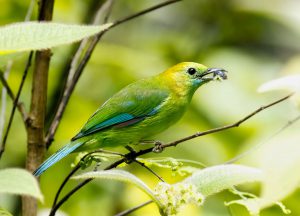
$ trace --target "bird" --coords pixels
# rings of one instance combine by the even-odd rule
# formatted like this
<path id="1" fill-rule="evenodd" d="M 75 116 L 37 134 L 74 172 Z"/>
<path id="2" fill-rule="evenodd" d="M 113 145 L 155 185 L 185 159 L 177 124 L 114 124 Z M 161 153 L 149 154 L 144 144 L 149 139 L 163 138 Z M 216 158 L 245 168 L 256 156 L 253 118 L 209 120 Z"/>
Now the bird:
<path id="1" fill-rule="evenodd" d="M 124 146 L 141 143 L 151 137 L 165 130 L 175 123 L 182 117 L 191 101 L 192 97 L 197 89 L 201 86 L 213 80 L 223 80 L 227 79 L 227 71 L 220 68 L 209 68 L 201 64 L 193 62 L 182 62 L 172 67 L 157 75 L 139 80 L 123 88 L 109 99 L 101 106 L 96 111 L 88 120 L 79 132 L 73 137 L 69 143 L 64 146 L 51 156 L 36 169 L 33 173 L 35 176 L 39 176 L 50 167 L 71 153 L 74 152 L 86 151 L 109 147 Z"/>

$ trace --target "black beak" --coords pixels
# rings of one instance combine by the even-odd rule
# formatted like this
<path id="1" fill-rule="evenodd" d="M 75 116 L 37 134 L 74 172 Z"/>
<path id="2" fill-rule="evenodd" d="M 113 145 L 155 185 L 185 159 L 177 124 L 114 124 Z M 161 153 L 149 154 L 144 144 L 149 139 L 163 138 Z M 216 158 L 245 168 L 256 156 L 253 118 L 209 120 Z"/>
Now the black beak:
<path id="1" fill-rule="evenodd" d="M 223 69 L 217 68 L 211 68 L 207 69 L 207 71 L 198 76 L 199 78 L 203 80 L 208 81 L 216 79 L 220 79 L 225 80 L 227 79 L 227 71 Z M 211 78 L 206 76 L 209 75 L 212 74 Z"/>

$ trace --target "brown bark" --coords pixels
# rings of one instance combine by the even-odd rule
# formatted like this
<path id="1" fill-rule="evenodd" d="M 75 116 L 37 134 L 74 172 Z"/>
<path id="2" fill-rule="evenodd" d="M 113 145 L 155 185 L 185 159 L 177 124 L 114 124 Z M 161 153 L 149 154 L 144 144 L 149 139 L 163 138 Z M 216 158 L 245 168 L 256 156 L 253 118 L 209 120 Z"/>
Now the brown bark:
<path id="1" fill-rule="evenodd" d="M 31 172 L 35 170 L 43 160 L 46 149 L 44 134 L 45 117 L 47 100 L 47 94 L 48 74 L 51 55 L 51 51 L 48 50 L 36 52 L 35 62 L 33 75 L 32 86 L 32 91 L 30 111 L 27 122 L 27 134 L 28 138 L 27 143 L 27 148 L 26 169 Z M 53 10 L 54 0 L 40 0 L 39 3 L 39 19 L 40 21 L 44 20 L 48 21 L 52 20 L 52 16 Z M 25 196 L 22 199 L 22 216 L 37 216 L 37 200 L 31 197 Z"/>

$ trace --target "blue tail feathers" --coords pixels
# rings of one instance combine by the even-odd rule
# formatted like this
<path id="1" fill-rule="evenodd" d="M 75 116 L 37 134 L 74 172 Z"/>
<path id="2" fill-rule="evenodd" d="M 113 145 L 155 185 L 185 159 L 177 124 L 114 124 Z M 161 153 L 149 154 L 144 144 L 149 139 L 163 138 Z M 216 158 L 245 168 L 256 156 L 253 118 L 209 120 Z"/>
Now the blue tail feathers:
<path id="1" fill-rule="evenodd" d="M 57 152 L 52 155 L 37 168 L 33 173 L 33 175 L 38 176 L 39 176 L 50 167 L 63 158 L 74 151 L 82 145 L 84 144 L 84 142 L 80 142 L 76 143 L 75 144 L 71 142 L 60 149 Z"/>

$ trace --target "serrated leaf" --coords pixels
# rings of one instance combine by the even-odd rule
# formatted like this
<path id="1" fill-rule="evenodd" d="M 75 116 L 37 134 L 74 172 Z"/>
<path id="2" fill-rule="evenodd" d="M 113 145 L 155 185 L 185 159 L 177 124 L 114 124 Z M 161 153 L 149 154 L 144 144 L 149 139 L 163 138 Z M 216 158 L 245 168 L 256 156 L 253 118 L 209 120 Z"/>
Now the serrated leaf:
<path id="1" fill-rule="evenodd" d="M 230 164 L 232 165 L 221 165 L 209 167 L 195 172 L 189 177 L 184 180 L 183 182 L 191 183 L 195 185 L 198 189 L 204 196 L 208 196 L 222 191 L 226 189 L 229 189 L 236 185 L 250 182 L 261 181 L 263 176 L 262 171 L 258 169 L 250 167 L 240 165 L 236 165 Z"/>
<path id="2" fill-rule="evenodd" d="M 104 171 L 100 170 L 102 171 L 96 171 L 88 172 L 72 177 L 72 179 L 87 179 L 91 178 L 102 179 L 110 179 L 124 182 L 133 184 L 150 196 L 152 200 L 156 202 L 156 203 L 160 209 L 162 208 L 162 204 L 160 202 L 155 196 L 153 191 L 140 179 L 134 175 L 126 171 L 122 170 L 110 170 Z"/>
<path id="3" fill-rule="evenodd" d="M 35 178 L 32 174 L 27 171 L 23 169 L 13 168 L 8 168 L 10 169 L 5 169 L 0 171 L 0 193 L 8 193 L 20 195 L 27 195 L 32 196 L 42 201 L 43 200 L 43 196 L 40 191 L 37 180 Z"/>
<path id="4" fill-rule="evenodd" d="M 12 214 L 6 210 L 0 207 L 0 216 L 12 216 Z"/>
<path id="5" fill-rule="evenodd" d="M 15 52 L 27 51 L 32 50 L 41 50 L 51 48 L 55 46 L 72 43 L 106 30 L 108 28 L 113 24 L 95 25 L 79 25 L 63 24 L 48 22 L 24 22 L 22 23 L 17 23 L 5 26 L 0 28 L 0 54 L 5 54 Z"/>

